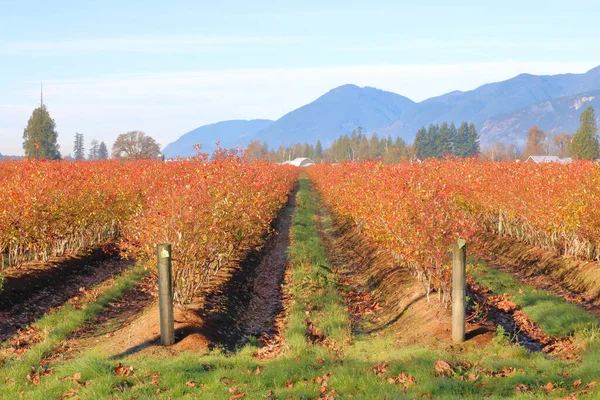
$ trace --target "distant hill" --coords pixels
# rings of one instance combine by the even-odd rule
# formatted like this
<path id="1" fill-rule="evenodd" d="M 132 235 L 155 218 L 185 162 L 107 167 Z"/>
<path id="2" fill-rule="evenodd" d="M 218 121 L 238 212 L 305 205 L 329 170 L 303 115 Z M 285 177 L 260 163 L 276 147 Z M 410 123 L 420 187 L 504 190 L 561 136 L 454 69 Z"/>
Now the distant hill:
<path id="1" fill-rule="evenodd" d="M 19 160 L 24 159 L 24 156 L 18 156 L 2 155 L 0 152 L 0 160 Z"/>
<path id="2" fill-rule="evenodd" d="M 478 128 L 482 127 L 484 122 L 495 116 L 512 113 L 545 101 L 556 99 L 596 90 L 600 90 L 600 65 L 584 74 L 565 74 L 549 76 L 539 76 L 527 74 L 522 74 L 505 81 L 483 85 L 471 91 L 463 92 L 457 91 L 425 100 L 416 106 L 413 113 L 407 119 L 403 119 L 391 133 L 402 137 L 409 142 L 413 140 L 416 132 L 421 126 L 449 121 L 459 122 L 464 120 L 474 122 Z"/>
<path id="3" fill-rule="evenodd" d="M 525 144 L 527 131 L 533 126 L 537 126 L 547 132 L 554 132 L 558 134 L 562 132 L 574 133 L 579 126 L 579 116 L 587 106 L 593 106 L 596 110 L 596 116 L 600 118 L 600 89 L 574 96 L 568 96 L 538 103 L 509 114 L 495 116 L 483 122 L 480 127 L 481 145 L 487 145 L 497 142 L 502 142 L 506 144 L 516 144 L 518 148 L 523 148 Z"/>
<path id="4" fill-rule="evenodd" d="M 275 122 L 259 132 L 258 136 L 271 146 L 276 147 L 282 144 L 290 144 L 300 142 L 316 143 L 320 139 L 326 147 L 340 135 L 348 133 L 360 126 L 367 132 L 389 125 L 411 113 L 415 105 L 413 101 L 405 97 L 392 93 L 369 87 L 361 88 L 354 85 L 345 85 L 334 89 L 323 95 L 314 101 L 285 115 Z"/>
<path id="5" fill-rule="evenodd" d="M 198 155 L 193 146 L 202 142 L 202 152 L 212 153 L 216 149 L 215 142 L 220 141 L 220 148 L 232 148 L 238 146 L 245 147 L 251 140 L 255 138 L 257 132 L 273 123 L 271 120 L 265 120 L 258 119 L 254 120 L 235 120 L 225 121 L 199 127 L 183 135 L 178 139 L 168 145 L 162 150 L 166 158 L 187 157 Z"/>
<path id="6" fill-rule="evenodd" d="M 312 102 L 288 113 L 276 121 L 259 120 L 249 121 L 229 121 L 201 127 L 184 135 L 164 149 L 167 158 L 176 155 L 184 156 L 195 154 L 190 148 L 193 144 L 201 142 L 208 146 L 220 139 L 223 147 L 245 146 L 251 139 L 257 138 L 267 142 L 270 147 L 301 142 L 315 143 L 319 139 L 326 148 L 342 134 L 347 134 L 361 125 L 366 133 L 376 132 L 381 136 L 401 137 L 408 143 L 412 143 L 418 129 L 422 126 L 453 121 L 458 124 L 462 121 L 474 122 L 482 134 L 482 145 L 502 141 L 523 146 L 526 132 L 533 124 L 546 131 L 574 131 L 578 125 L 578 117 L 581 109 L 571 105 L 585 97 L 593 97 L 589 104 L 597 106 L 600 87 L 600 66 L 582 74 L 565 74 L 549 76 L 522 74 L 505 81 L 486 84 L 467 92 L 455 91 L 416 103 L 404 96 L 369 87 L 360 88 L 354 85 L 344 85 L 331 90 Z"/>

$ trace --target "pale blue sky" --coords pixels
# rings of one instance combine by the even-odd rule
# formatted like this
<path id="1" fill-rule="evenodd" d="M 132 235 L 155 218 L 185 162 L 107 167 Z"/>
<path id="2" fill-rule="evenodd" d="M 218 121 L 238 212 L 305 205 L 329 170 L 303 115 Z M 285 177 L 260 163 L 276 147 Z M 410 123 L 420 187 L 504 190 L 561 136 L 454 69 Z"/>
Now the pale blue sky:
<path id="1" fill-rule="evenodd" d="M 405 95 L 416 101 L 457 89 L 467 91 L 487 82 L 506 79 L 522 72 L 542 74 L 584 72 L 600 63 L 600 14 L 594 1 L 453 1 L 303 1 L 291 6 L 283 1 L 143 1 L 135 5 L 130 1 L 0 1 L 0 154 L 22 154 L 22 133 L 29 116 L 39 101 L 39 81 L 44 81 L 44 100 L 56 122 L 62 154 L 71 153 L 75 131 L 83 133 L 87 145 L 92 138 L 106 141 L 109 148 L 118 134 L 131 130 L 143 130 L 164 145 L 199 125 L 235 118 L 277 118 L 343 83 L 373 86 Z"/>

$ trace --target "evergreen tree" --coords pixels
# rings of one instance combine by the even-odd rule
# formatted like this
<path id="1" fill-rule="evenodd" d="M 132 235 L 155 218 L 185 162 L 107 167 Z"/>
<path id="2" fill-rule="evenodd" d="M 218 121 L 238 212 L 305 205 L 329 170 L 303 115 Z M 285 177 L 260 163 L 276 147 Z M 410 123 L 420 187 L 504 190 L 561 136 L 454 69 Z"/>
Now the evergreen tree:
<path id="1" fill-rule="evenodd" d="M 90 148 L 88 154 L 88 160 L 95 160 L 99 158 L 99 144 L 97 140 L 93 139 L 90 144 Z"/>
<path id="2" fill-rule="evenodd" d="M 85 156 L 84 153 L 84 145 L 83 134 L 77 133 L 75 134 L 74 149 L 73 156 L 75 160 L 83 160 Z"/>
<path id="3" fill-rule="evenodd" d="M 50 116 L 45 105 L 42 104 L 34 110 L 23 133 L 23 145 L 25 156 L 29 158 L 46 159 L 60 159 L 59 145 L 57 143 L 57 138 L 58 134 L 55 129 L 55 122 Z"/>
<path id="4" fill-rule="evenodd" d="M 468 141 L 469 139 L 469 127 L 467 122 L 462 122 L 458 130 L 455 142 L 453 147 L 454 149 L 454 155 L 458 157 L 468 157 L 470 149 Z"/>
<path id="5" fill-rule="evenodd" d="M 469 131 L 467 143 L 467 150 L 468 148 L 467 156 L 475 156 L 480 153 L 479 135 L 474 124 L 472 122 L 469 126 Z"/>
<path id="6" fill-rule="evenodd" d="M 375 132 L 370 139 L 369 144 L 368 159 L 376 159 L 382 156 L 382 154 L 380 151 L 380 142 L 377 134 Z"/>
<path id="7" fill-rule="evenodd" d="M 364 161 L 368 159 L 369 159 L 369 142 L 366 137 L 367 136 L 361 136 L 361 140 L 359 144 L 358 149 L 357 159 L 360 161 Z"/>
<path id="8" fill-rule="evenodd" d="M 338 148 L 335 157 L 337 161 L 339 161 L 350 160 L 352 155 L 352 150 L 350 146 L 350 139 L 348 135 L 343 135 L 340 139 L 338 143 Z"/>
<path id="9" fill-rule="evenodd" d="M 98 159 L 101 160 L 108 159 L 108 150 L 106 144 L 102 141 L 100 144 L 98 148 Z"/>
<path id="10" fill-rule="evenodd" d="M 600 154 L 600 148 L 597 135 L 598 130 L 593 106 L 589 106 L 580 116 L 580 125 L 572 141 L 571 148 L 571 152 L 575 158 L 580 159 L 592 160 L 598 158 Z"/>
<path id="11" fill-rule="evenodd" d="M 413 146 L 415 154 L 418 158 L 422 159 L 427 157 L 427 130 L 423 127 L 417 131 Z"/>
<path id="12" fill-rule="evenodd" d="M 453 154 L 457 154 L 455 152 L 455 143 L 457 142 L 458 138 L 458 131 L 453 121 L 451 123 L 448 129 L 448 140 L 450 149 L 449 149 Z"/>
<path id="13" fill-rule="evenodd" d="M 323 149 L 320 140 L 318 140 L 315 146 L 315 162 L 320 162 L 323 158 Z"/>
<path id="14" fill-rule="evenodd" d="M 450 140 L 450 130 L 448 125 L 445 121 L 439 128 L 439 132 L 438 147 L 440 151 L 440 157 L 444 157 L 448 153 L 452 153 L 452 144 Z"/>

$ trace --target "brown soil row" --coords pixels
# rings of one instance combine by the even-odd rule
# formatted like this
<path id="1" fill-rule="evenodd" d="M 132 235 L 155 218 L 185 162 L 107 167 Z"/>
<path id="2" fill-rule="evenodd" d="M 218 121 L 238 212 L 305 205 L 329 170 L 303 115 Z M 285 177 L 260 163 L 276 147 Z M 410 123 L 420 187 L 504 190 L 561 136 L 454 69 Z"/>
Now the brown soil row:
<path id="1" fill-rule="evenodd" d="M 268 236 L 263 247 L 248 253 L 243 259 L 225 267 L 211 280 L 211 289 L 200 295 L 195 303 L 175 307 L 175 344 L 167 348 L 160 346 L 160 321 L 154 280 L 149 290 L 153 295 L 147 298 L 138 289 L 128 294 L 114 307 L 110 307 L 92 323 L 71 337 L 67 345 L 71 349 L 80 349 L 102 343 L 102 350 L 109 356 L 116 358 L 141 352 L 167 356 L 175 352 L 186 351 L 203 353 L 217 346 L 233 352 L 251 336 L 260 338 L 263 346 L 256 357 L 267 359 L 280 352 L 284 345 L 282 335 L 286 294 L 281 291 L 287 264 L 287 252 L 292 211 L 295 206 L 295 191 L 289 195 L 289 200 L 272 224 L 272 231 Z M 124 307 L 125 303 L 136 304 L 132 307 Z"/>
<path id="2" fill-rule="evenodd" d="M 133 263 L 130 261 L 120 260 L 97 249 L 93 251 L 72 257 L 57 259 L 45 264 L 39 263 L 28 264 L 19 268 L 12 268 L 3 272 L 7 278 L 4 284 L 4 290 L 0 291 L 0 342 L 7 340 L 19 329 L 33 322 L 52 309 L 60 306 L 72 298 L 76 297 L 87 289 L 117 275 Z"/>
<path id="3" fill-rule="evenodd" d="M 436 346 L 440 345 L 445 346 L 450 343 L 451 321 L 449 310 L 444 308 L 436 301 L 427 302 L 422 286 L 410 273 L 407 269 L 396 264 L 391 254 L 378 248 L 367 241 L 353 225 L 333 218 L 332 230 L 324 230 L 320 224 L 321 232 L 330 264 L 339 276 L 339 282 L 347 288 L 341 292 L 345 299 L 351 315 L 354 333 L 378 334 L 387 329 L 391 329 L 400 345 L 420 344 Z M 470 326 L 468 331 L 471 336 L 476 332 L 479 340 L 488 340 L 491 336 L 488 331 L 478 332 L 479 326 Z"/>

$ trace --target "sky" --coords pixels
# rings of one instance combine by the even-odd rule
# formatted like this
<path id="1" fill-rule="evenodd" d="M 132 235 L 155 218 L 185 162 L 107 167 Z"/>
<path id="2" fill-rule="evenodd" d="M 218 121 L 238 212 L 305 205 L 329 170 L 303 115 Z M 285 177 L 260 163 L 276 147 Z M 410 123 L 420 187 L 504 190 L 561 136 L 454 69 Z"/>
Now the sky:
<path id="1" fill-rule="evenodd" d="M 471 90 L 483 84 L 507 79 L 522 73 L 543 74 L 582 73 L 600 64 L 600 30 L 597 25 L 600 14 L 594 1 L 431 1 L 282 1 L 154 1 L 50 1 L 0 0 L 0 154 L 23 155 L 22 134 L 30 115 L 40 102 L 40 85 L 43 81 L 44 102 L 56 123 L 61 154 L 72 154 L 75 132 L 83 133 L 86 147 L 92 139 L 105 142 L 109 148 L 119 134 L 139 129 L 157 140 L 163 147 L 187 132 L 203 125 L 229 119 L 276 119 L 336 87 L 348 83 L 391 91 L 419 101 L 455 90 Z"/>

